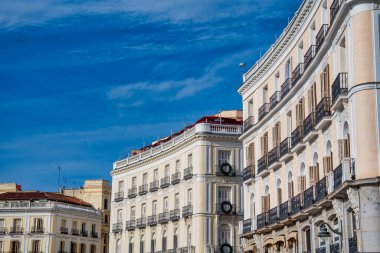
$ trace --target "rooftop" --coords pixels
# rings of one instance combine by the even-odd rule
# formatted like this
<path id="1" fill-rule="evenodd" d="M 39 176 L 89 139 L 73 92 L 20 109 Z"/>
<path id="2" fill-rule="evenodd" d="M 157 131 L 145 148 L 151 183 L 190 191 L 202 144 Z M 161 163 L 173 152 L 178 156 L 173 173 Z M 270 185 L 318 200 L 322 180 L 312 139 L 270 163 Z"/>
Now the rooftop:
<path id="1" fill-rule="evenodd" d="M 80 199 L 73 197 L 66 196 L 58 193 L 48 192 L 31 191 L 29 192 L 7 192 L 0 194 L 0 201 L 26 201 L 43 200 L 47 200 L 65 203 L 82 206 L 88 207 L 92 207 L 92 205 Z"/>

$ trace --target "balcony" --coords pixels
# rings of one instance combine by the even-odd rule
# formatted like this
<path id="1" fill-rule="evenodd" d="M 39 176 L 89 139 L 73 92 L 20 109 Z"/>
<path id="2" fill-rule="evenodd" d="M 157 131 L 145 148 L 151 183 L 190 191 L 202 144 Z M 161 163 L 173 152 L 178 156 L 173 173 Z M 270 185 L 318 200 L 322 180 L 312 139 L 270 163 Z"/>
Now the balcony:
<path id="1" fill-rule="evenodd" d="M 243 221 L 243 234 L 250 233 L 252 230 L 252 219 L 247 219 Z"/>
<path id="2" fill-rule="evenodd" d="M 170 213 L 170 221 L 178 221 L 180 218 L 180 209 L 173 209 L 175 210 L 171 210 Z"/>
<path id="3" fill-rule="evenodd" d="M 285 202 L 280 205 L 279 216 L 279 220 L 284 220 L 288 218 L 289 214 L 289 205 L 287 200 L 286 202 Z"/>
<path id="4" fill-rule="evenodd" d="M 223 202 L 216 203 L 215 209 L 217 214 L 220 215 L 237 215 L 237 208 L 236 204 L 233 204 L 229 201 L 221 201 Z"/>
<path id="5" fill-rule="evenodd" d="M 348 90 L 348 73 L 344 72 L 346 73 L 339 73 L 335 80 L 334 81 L 331 87 L 332 91 L 332 110 L 336 110 L 343 106 L 342 105 L 345 100 L 347 100 Z"/>
<path id="6" fill-rule="evenodd" d="M 137 187 L 132 187 L 132 188 L 128 190 L 128 198 L 132 199 L 130 198 L 135 198 L 137 195 Z"/>
<path id="7" fill-rule="evenodd" d="M 281 93 L 282 92 L 278 91 L 276 92 L 270 97 L 269 110 L 270 110 L 274 109 L 277 104 L 281 101 Z"/>
<path id="8" fill-rule="evenodd" d="M 148 216 L 148 218 L 147 225 L 150 226 L 156 226 L 158 223 L 157 215 L 151 215 L 153 216 Z"/>
<path id="9" fill-rule="evenodd" d="M 71 234 L 74 235 L 79 235 L 79 230 L 75 228 L 72 228 L 71 230 Z"/>
<path id="10" fill-rule="evenodd" d="M 288 78 L 281 86 L 281 99 L 282 99 L 288 94 L 292 87 L 292 78 Z"/>
<path id="11" fill-rule="evenodd" d="M 291 147 L 291 139 L 290 137 L 286 137 L 280 144 L 280 156 L 279 158 L 280 162 L 287 161 L 291 159 L 292 158 Z"/>
<path id="12" fill-rule="evenodd" d="M 6 233 L 6 228 L 4 227 L 0 227 L 0 235 L 5 235 Z"/>
<path id="13" fill-rule="evenodd" d="M 315 125 L 316 130 L 325 130 L 331 123 L 331 98 L 329 97 L 325 97 L 321 99 L 316 108 L 316 127 Z"/>
<path id="14" fill-rule="evenodd" d="M 94 231 L 91 232 L 91 237 L 94 238 L 98 238 L 98 233 Z"/>
<path id="15" fill-rule="evenodd" d="M 243 131 L 245 132 L 249 130 L 254 124 L 254 118 L 253 116 L 249 116 L 245 121 L 244 119 L 243 126 Z"/>
<path id="16" fill-rule="evenodd" d="M 114 197 L 114 201 L 117 202 L 123 201 L 124 197 L 124 192 L 116 192 Z"/>
<path id="17" fill-rule="evenodd" d="M 327 194 L 327 190 L 326 177 L 325 177 L 316 183 L 315 190 L 315 202 L 318 202 L 324 198 Z"/>
<path id="18" fill-rule="evenodd" d="M 33 234 L 43 234 L 44 232 L 44 228 L 38 227 L 32 227 L 31 232 Z"/>
<path id="19" fill-rule="evenodd" d="M 184 172 L 184 178 L 183 176 L 184 180 L 186 180 L 191 179 L 193 176 L 193 168 L 191 167 L 189 167 L 185 169 Z"/>
<path id="20" fill-rule="evenodd" d="M 150 183 L 150 192 L 154 192 L 158 190 L 159 186 L 159 182 L 158 180 L 154 180 L 154 181 Z"/>
<path id="21" fill-rule="evenodd" d="M 187 218 L 191 216 L 192 216 L 193 212 L 193 207 L 190 203 L 189 205 L 183 207 L 182 210 L 182 216 L 183 218 Z"/>
<path id="22" fill-rule="evenodd" d="M 321 47 L 322 46 L 328 31 L 328 26 L 327 24 L 323 24 L 321 28 L 317 34 L 316 37 L 316 45 L 315 49 L 317 53 Z"/>
<path id="23" fill-rule="evenodd" d="M 275 207 L 271 209 L 268 212 L 268 221 L 267 225 L 271 225 L 277 223 L 277 222 L 279 218 L 278 211 L 278 207 Z"/>
<path id="24" fill-rule="evenodd" d="M 144 229 L 146 226 L 146 219 L 147 218 L 143 217 L 136 220 L 136 227 L 140 229 Z"/>
<path id="25" fill-rule="evenodd" d="M 335 190 L 342 184 L 343 178 L 343 173 L 342 164 L 343 163 L 339 164 L 337 168 L 335 168 L 333 172 L 334 178 L 334 190 Z"/>
<path id="26" fill-rule="evenodd" d="M 250 165 L 244 169 L 243 170 L 243 182 L 245 182 L 251 180 L 253 177 L 254 179 L 255 171 L 255 167 L 254 165 Z"/>
<path id="27" fill-rule="evenodd" d="M 316 121 L 316 114 L 317 113 L 313 112 L 309 114 L 303 122 L 304 132 L 304 136 L 303 140 L 304 142 L 308 142 L 314 140 L 318 135 L 318 133 L 315 129 Z"/>
<path id="28" fill-rule="evenodd" d="M 144 184 L 140 186 L 139 187 L 139 195 L 143 195 L 147 194 L 148 190 L 148 184 L 146 184 L 148 183 Z"/>
<path id="29" fill-rule="evenodd" d="M 166 188 L 170 186 L 170 176 L 167 176 L 163 178 L 160 180 L 160 188 L 162 189 Z"/>
<path id="30" fill-rule="evenodd" d="M 179 249 L 178 253 L 195 253 L 195 246 L 186 246 L 188 247 L 183 247 L 179 248 Z"/>
<path id="31" fill-rule="evenodd" d="M 259 121 L 266 116 L 269 111 L 269 103 L 264 103 L 259 109 L 258 115 L 258 119 Z"/>
<path id="32" fill-rule="evenodd" d="M 332 24 L 340 8 L 341 3 L 340 5 L 341 0 L 334 0 L 331 5 L 330 10 L 330 23 Z"/>
<path id="33" fill-rule="evenodd" d="M 313 205 L 314 203 L 314 186 L 311 186 L 311 187 L 305 190 L 303 196 L 303 208 L 307 208 Z"/>
<path id="34" fill-rule="evenodd" d="M 59 231 L 61 235 L 62 234 L 68 234 L 68 228 L 64 227 L 60 227 Z"/>
<path id="35" fill-rule="evenodd" d="M 257 171 L 258 169 L 257 173 L 259 176 L 262 172 L 263 175 L 261 176 L 264 176 L 268 174 L 269 174 L 268 167 L 268 156 L 266 153 L 263 157 L 258 160 L 258 166 Z"/>
<path id="36" fill-rule="evenodd" d="M 88 231 L 85 230 L 81 230 L 80 235 L 84 237 L 88 237 Z"/>
<path id="37" fill-rule="evenodd" d="M 163 224 L 165 224 L 169 222 L 169 212 L 165 211 L 164 212 L 159 214 L 158 221 L 158 223 Z"/>
<path id="38" fill-rule="evenodd" d="M 265 227 L 266 225 L 266 221 L 267 213 L 265 212 L 263 213 L 262 213 L 258 215 L 257 216 L 257 229 L 260 229 Z"/>
<path id="39" fill-rule="evenodd" d="M 303 132 L 303 127 L 304 126 L 300 125 L 292 132 L 291 137 L 292 148 L 292 152 L 297 152 L 297 153 L 305 148 L 305 144 L 303 142 L 303 136 L 304 130 Z"/>
<path id="40" fill-rule="evenodd" d="M 296 197 L 291 198 L 291 210 L 290 215 L 294 215 L 300 212 L 301 208 L 302 208 L 301 195 L 302 194 L 299 194 L 295 196 Z"/>
<path id="41" fill-rule="evenodd" d="M 276 147 L 269 151 L 268 156 L 268 169 L 276 169 L 281 166 L 281 163 L 279 163 L 279 159 L 280 151 L 279 147 Z"/>
<path id="42" fill-rule="evenodd" d="M 292 83 L 294 87 L 295 85 L 302 75 L 304 71 L 304 65 L 303 63 L 299 63 L 295 69 L 293 70 L 292 75 Z"/>
<path id="43" fill-rule="evenodd" d="M 23 234 L 24 229 L 21 227 L 11 227 L 9 233 L 11 235 Z"/>
<path id="44" fill-rule="evenodd" d="M 127 231 L 131 231 L 135 230 L 136 226 L 136 222 L 133 218 L 132 220 L 126 222 L 126 229 Z"/>
<path id="45" fill-rule="evenodd" d="M 307 68 L 310 64 L 315 56 L 316 50 L 316 49 L 315 45 L 311 45 L 307 52 L 306 53 L 304 57 L 304 69 L 306 70 Z"/>
<path id="46" fill-rule="evenodd" d="M 179 172 L 175 172 L 177 173 L 172 174 L 171 179 L 171 184 L 174 185 L 180 183 L 181 177 L 181 173 Z"/>

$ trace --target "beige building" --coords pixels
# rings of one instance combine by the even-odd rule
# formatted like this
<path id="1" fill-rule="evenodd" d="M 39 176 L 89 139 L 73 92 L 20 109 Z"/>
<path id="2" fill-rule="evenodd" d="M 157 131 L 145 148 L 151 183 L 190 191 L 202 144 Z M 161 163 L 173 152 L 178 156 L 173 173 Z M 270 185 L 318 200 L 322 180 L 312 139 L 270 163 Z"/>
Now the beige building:
<path id="1" fill-rule="evenodd" d="M 83 200 L 91 204 L 97 210 L 101 211 L 102 218 L 101 235 L 100 233 L 101 239 L 100 253 L 108 253 L 109 238 L 110 226 L 110 207 L 111 191 L 111 187 L 109 181 L 100 179 L 98 180 L 85 180 L 84 186 L 79 188 L 69 189 L 63 188 L 62 193 L 67 196 L 75 197 Z"/>
<path id="2" fill-rule="evenodd" d="M 242 97 L 244 110 L 244 132 L 240 138 L 243 142 L 245 163 L 244 176 L 244 220 L 239 227 L 246 252 L 380 252 L 380 196 L 379 192 L 380 154 L 380 112 L 379 108 L 380 96 L 380 36 L 380 1 L 348 0 L 309 0 L 303 2 L 296 14 L 267 53 L 243 75 L 243 83 L 238 90 Z"/>
<path id="3" fill-rule="evenodd" d="M 101 240 L 99 234 L 101 227 L 101 214 L 88 203 L 76 198 L 70 197 L 55 193 L 32 191 L 28 192 L 20 191 L 0 193 L 0 252 L 21 253 L 100 253 Z"/>
<path id="4" fill-rule="evenodd" d="M 212 252 L 237 252 L 239 247 L 238 230 L 238 223 L 242 216 L 241 200 L 242 194 L 242 148 L 238 137 L 241 133 L 241 111 L 226 111 L 214 116 L 204 117 L 192 125 L 139 151 L 134 155 L 114 163 L 114 167 L 112 173 L 112 187 L 113 201 L 111 205 L 111 218 L 110 253 L 181 252 L 197 253 Z"/>

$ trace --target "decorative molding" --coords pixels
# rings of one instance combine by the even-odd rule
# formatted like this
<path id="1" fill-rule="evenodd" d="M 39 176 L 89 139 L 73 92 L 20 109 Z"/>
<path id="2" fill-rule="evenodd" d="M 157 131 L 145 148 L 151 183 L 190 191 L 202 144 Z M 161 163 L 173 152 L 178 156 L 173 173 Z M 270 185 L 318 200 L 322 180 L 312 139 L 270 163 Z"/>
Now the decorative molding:
<path id="1" fill-rule="evenodd" d="M 338 199 L 333 199 L 332 202 L 334 210 L 338 219 L 341 220 L 343 219 L 343 215 L 344 205 L 343 201 L 342 201 Z"/>

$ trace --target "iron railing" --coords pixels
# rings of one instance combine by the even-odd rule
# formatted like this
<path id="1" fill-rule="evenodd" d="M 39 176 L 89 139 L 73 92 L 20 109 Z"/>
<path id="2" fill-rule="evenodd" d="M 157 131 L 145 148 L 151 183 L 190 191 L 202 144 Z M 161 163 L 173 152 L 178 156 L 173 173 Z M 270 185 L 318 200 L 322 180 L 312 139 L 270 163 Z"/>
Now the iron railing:
<path id="1" fill-rule="evenodd" d="M 167 176 L 163 178 L 160 180 L 160 187 L 161 189 L 166 188 L 170 186 L 170 176 Z"/>
<path id="2" fill-rule="evenodd" d="M 315 112 L 311 112 L 305 119 L 303 122 L 304 130 L 304 136 L 307 136 L 314 128 L 316 124 L 316 114 Z"/>
<path id="3" fill-rule="evenodd" d="M 269 110 L 272 110 L 281 100 L 281 93 L 280 91 L 276 91 L 270 98 L 270 103 Z"/>
<path id="4" fill-rule="evenodd" d="M 243 180 L 244 182 L 249 180 L 253 178 L 255 173 L 254 174 L 255 170 L 255 166 L 254 165 L 250 165 L 244 169 L 243 170 Z"/>
<path id="5" fill-rule="evenodd" d="M 187 218 L 191 216 L 192 216 L 193 212 L 193 207 L 190 203 L 189 205 L 183 207 L 182 210 L 182 216 L 183 218 Z"/>
<path id="6" fill-rule="evenodd" d="M 258 166 L 257 170 L 258 170 L 257 174 L 261 174 L 260 173 L 268 168 L 268 155 L 266 154 L 258 160 Z"/>
<path id="7" fill-rule="evenodd" d="M 315 190 L 315 201 L 317 202 L 323 199 L 327 194 L 327 190 L 326 177 L 325 177 L 316 183 Z"/>
<path id="8" fill-rule="evenodd" d="M 331 87 L 332 87 L 332 102 L 335 103 L 335 102 L 340 95 L 347 95 L 348 93 L 348 73 L 346 72 L 342 72 L 344 73 L 339 73 L 335 80 L 334 81 Z"/>
<path id="9" fill-rule="evenodd" d="M 291 153 L 291 138 L 289 137 L 285 138 L 280 144 L 280 158 L 286 155 L 287 154 Z"/>
<path id="10" fill-rule="evenodd" d="M 116 192 L 114 197 L 114 201 L 117 202 L 122 201 L 124 198 L 124 192 Z"/>
<path id="11" fill-rule="evenodd" d="M 165 211 L 161 213 L 160 213 L 158 217 L 158 221 L 160 224 L 164 224 L 169 222 L 169 212 Z"/>
<path id="12" fill-rule="evenodd" d="M 158 180 L 154 180 L 154 181 L 150 183 L 150 192 L 153 192 L 158 190 L 159 186 L 159 182 Z"/>
<path id="13" fill-rule="evenodd" d="M 281 99 L 282 99 L 288 94 L 292 87 L 292 78 L 288 78 L 281 86 Z"/>
<path id="14" fill-rule="evenodd" d="M 258 117 L 259 121 L 263 118 L 265 117 L 265 116 L 269 111 L 269 103 L 264 103 L 259 109 Z"/>
<path id="15" fill-rule="evenodd" d="M 148 184 L 144 184 L 140 186 L 139 187 L 139 195 L 143 195 L 147 194 L 148 190 Z"/>
<path id="16" fill-rule="evenodd" d="M 158 224 L 158 222 L 157 215 L 150 215 L 152 216 L 148 216 L 148 218 L 147 225 L 150 226 L 154 226 Z"/>
<path id="17" fill-rule="evenodd" d="M 173 174 L 172 173 L 171 180 L 172 185 L 180 183 L 181 177 L 181 173 L 179 172 L 177 172 Z"/>
<path id="18" fill-rule="evenodd" d="M 293 70 L 292 75 L 292 80 L 293 86 L 295 85 L 298 80 L 299 80 L 302 75 L 304 71 L 304 65 L 303 63 L 299 63 L 295 69 Z"/>
<path id="19" fill-rule="evenodd" d="M 184 172 L 184 180 L 187 180 L 193 177 L 193 168 L 191 167 L 189 167 L 185 169 Z"/>
<path id="20" fill-rule="evenodd" d="M 243 124 L 243 128 L 244 132 L 249 130 L 254 124 L 254 118 L 253 116 L 249 116 L 246 120 L 244 120 Z"/>
<path id="21" fill-rule="evenodd" d="M 170 220 L 173 221 L 178 221 L 180 218 L 180 210 L 179 208 L 177 209 L 171 210 L 170 213 Z"/>
<path id="22" fill-rule="evenodd" d="M 291 133 L 291 138 L 292 148 L 295 148 L 298 144 L 302 142 L 304 134 L 303 136 L 303 127 L 304 126 L 300 125 Z"/>
<path id="23" fill-rule="evenodd" d="M 133 187 L 130 189 L 128 189 L 128 198 L 133 198 L 137 196 L 137 187 Z"/>
<path id="24" fill-rule="evenodd" d="M 317 34 L 316 37 L 316 52 L 318 52 L 324 41 L 328 31 L 328 26 L 327 24 L 323 24 L 321 28 Z"/>
<path id="25" fill-rule="evenodd" d="M 277 147 L 273 148 L 270 152 L 269 150 L 268 157 L 268 167 L 277 162 L 279 158 L 279 147 Z"/>
<path id="26" fill-rule="evenodd" d="M 304 69 L 308 69 L 307 68 L 315 56 L 316 51 L 315 48 L 316 48 L 315 45 L 311 45 L 307 52 L 306 53 L 304 57 Z"/>
<path id="27" fill-rule="evenodd" d="M 331 116 L 331 98 L 329 97 L 323 97 L 319 103 L 318 104 L 316 108 L 316 124 L 318 124 L 323 118 L 327 116 Z"/>

